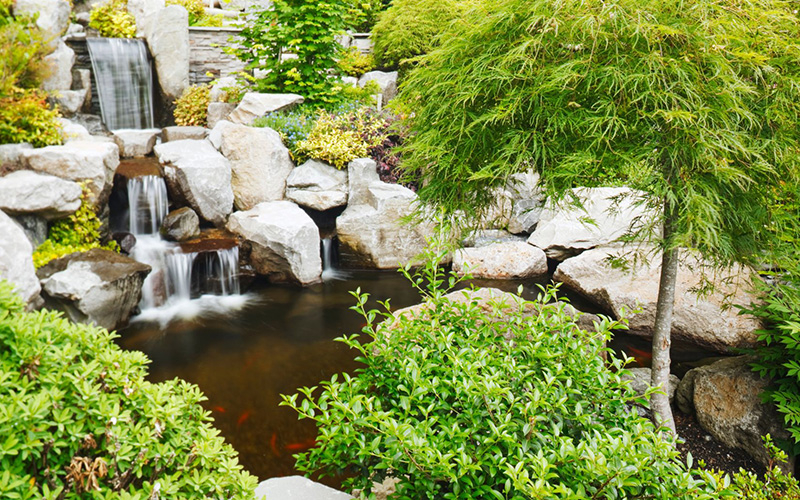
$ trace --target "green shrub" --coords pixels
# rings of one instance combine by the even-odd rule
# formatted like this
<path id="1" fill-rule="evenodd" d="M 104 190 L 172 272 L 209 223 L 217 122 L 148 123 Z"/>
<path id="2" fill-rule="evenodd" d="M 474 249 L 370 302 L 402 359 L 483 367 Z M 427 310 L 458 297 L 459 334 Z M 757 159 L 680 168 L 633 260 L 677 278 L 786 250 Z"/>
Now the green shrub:
<path id="1" fill-rule="evenodd" d="M 209 423 L 212 419 L 199 403 L 206 399 L 197 387 L 179 379 L 155 384 L 146 381 L 148 359 L 140 352 L 122 350 L 113 341 L 116 335 L 98 327 L 72 323 L 54 311 L 24 312 L 23 305 L 7 282 L 0 282 L 0 434 L 0 490 L 7 499 L 202 499 L 212 498 L 251 499 L 256 480 L 240 468 L 235 452 Z"/>
<path id="2" fill-rule="evenodd" d="M 97 30 L 102 37 L 117 38 L 133 38 L 136 34 L 136 28 L 135 19 L 127 10 L 127 0 L 107 0 L 109 1 L 97 5 L 91 10 L 89 27 Z"/>
<path id="3" fill-rule="evenodd" d="M 265 76 L 254 82 L 255 89 L 262 92 L 297 93 L 316 106 L 326 106 L 336 104 L 340 99 L 334 89 L 335 81 L 329 78 L 328 71 L 336 66 L 336 58 L 341 48 L 335 37 L 344 30 L 347 0 L 330 0 L 322 2 L 315 0 L 275 0 L 271 8 L 260 12 L 250 25 L 241 30 L 238 50 L 234 50 L 238 57 L 247 63 L 247 69 L 262 69 Z M 284 54 L 295 54 L 294 58 L 285 58 Z"/>
<path id="4" fill-rule="evenodd" d="M 209 14 L 205 14 L 191 26 L 204 27 L 222 27 L 224 19 L 222 14 L 215 14 L 213 15 Z"/>
<path id="5" fill-rule="evenodd" d="M 210 100 L 210 87 L 205 84 L 189 86 L 184 90 L 182 94 L 175 102 L 175 106 L 174 117 L 176 125 L 183 126 L 206 126 L 208 107 Z"/>
<path id="6" fill-rule="evenodd" d="M 293 156 L 297 162 L 301 163 L 308 159 L 315 159 L 323 161 L 339 169 L 344 169 L 351 160 L 368 156 L 370 149 L 380 144 L 385 136 L 386 124 L 380 115 L 372 113 L 363 108 L 352 112 L 337 114 L 328 112 L 323 110 L 318 112 L 315 121 L 306 138 L 296 142 L 293 151 Z"/>
<path id="7" fill-rule="evenodd" d="M 115 251 L 119 250 L 117 243 L 112 241 L 103 247 L 100 240 L 100 229 L 101 223 L 91 205 L 86 202 L 87 194 L 85 186 L 81 206 L 76 212 L 67 218 L 56 221 L 49 229 L 48 237 L 36 250 L 33 254 L 34 267 L 39 268 L 52 260 L 74 252 L 83 252 L 95 248 L 103 248 Z"/>
<path id="8" fill-rule="evenodd" d="M 385 7 L 383 0 L 347 0 L 346 26 L 350 31 L 366 33 L 370 31 L 375 24 L 380 13 Z"/>
<path id="9" fill-rule="evenodd" d="M 305 140 L 312 129 L 315 121 L 315 113 L 307 107 L 300 106 L 284 112 L 272 113 L 266 116 L 258 118 L 253 123 L 253 127 L 268 127 L 277 131 L 280 135 L 284 143 L 293 155 L 299 141 Z"/>
<path id="10" fill-rule="evenodd" d="M 601 356 L 611 354 L 604 346 L 612 328 L 622 325 L 603 318 L 594 333 L 580 329 L 560 301 L 554 303 L 555 289 L 545 290 L 533 304 L 515 298 L 511 303 L 480 305 L 474 300 L 450 300 L 438 286 L 457 281 L 444 275 L 434 264 L 447 253 L 430 253 L 421 272 L 408 278 L 424 293 L 425 308 L 420 313 L 395 315 L 366 309 L 367 296 L 356 291 L 356 310 L 367 320 L 363 331 L 372 341 L 363 345 L 355 334 L 338 339 L 358 352 L 362 368 L 283 398 L 283 403 L 318 425 L 317 447 L 296 457 L 299 471 L 351 475 L 348 484 L 368 491 L 373 482 L 389 475 L 400 480 L 394 499 L 523 499 L 655 498 L 666 499 L 700 499 L 719 498 L 709 473 L 687 470 L 669 438 L 656 432 L 650 422 L 638 416 L 631 404 L 647 404 L 622 379 L 623 361 L 610 357 L 610 370 Z"/>
<path id="11" fill-rule="evenodd" d="M 436 46 L 436 39 L 453 21 L 462 17 L 467 10 L 477 3 L 473 0 L 393 0 L 391 7 L 380 14 L 379 19 L 372 31 L 373 51 L 376 66 L 406 70 L 411 66 L 410 59 L 428 52 Z"/>
<path id="12" fill-rule="evenodd" d="M 41 147 L 62 143 L 62 128 L 58 119 L 60 115 L 56 109 L 49 109 L 44 93 L 33 89 L 20 90 L 6 97 L 0 97 L 0 144 L 29 142 L 35 147 Z"/>
<path id="13" fill-rule="evenodd" d="M 374 67 L 373 59 L 371 54 L 363 55 L 361 53 L 357 48 L 352 47 L 345 51 L 338 61 L 337 65 L 340 71 L 345 75 L 354 77 L 358 77 L 367 72 L 371 71 Z"/>

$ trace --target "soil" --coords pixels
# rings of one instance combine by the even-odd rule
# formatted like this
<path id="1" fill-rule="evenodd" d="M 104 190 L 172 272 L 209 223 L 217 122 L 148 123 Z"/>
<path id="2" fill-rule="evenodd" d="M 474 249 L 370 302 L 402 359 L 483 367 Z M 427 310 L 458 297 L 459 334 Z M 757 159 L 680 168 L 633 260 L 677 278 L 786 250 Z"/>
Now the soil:
<path id="1" fill-rule="evenodd" d="M 745 453 L 739 450 L 728 448 L 709 435 L 699 424 L 693 415 L 687 415 L 674 408 L 673 412 L 678 434 L 684 441 L 677 446 L 685 460 L 687 452 L 691 453 L 695 464 L 701 460 L 705 462 L 706 468 L 720 470 L 732 475 L 742 469 L 756 473 L 759 477 L 763 477 L 765 468 Z"/>

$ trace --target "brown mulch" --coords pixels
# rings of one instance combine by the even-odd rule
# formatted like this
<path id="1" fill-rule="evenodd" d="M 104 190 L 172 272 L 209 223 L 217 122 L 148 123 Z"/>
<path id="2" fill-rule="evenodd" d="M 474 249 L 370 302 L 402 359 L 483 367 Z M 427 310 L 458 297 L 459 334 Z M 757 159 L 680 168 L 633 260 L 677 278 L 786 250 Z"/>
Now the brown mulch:
<path id="1" fill-rule="evenodd" d="M 756 473 L 759 477 L 763 477 L 766 469 L 742 451 L 728 448 L 709 435 L 699 424 L 693 415 L 687 415 L 676 409 L 674 415 L 678 435 L 684 440 L 677 446 L 684 459 L 689 451 L 695 464 L 701 460 L 705 462 L 705 469 L 717 469 L 732 475 L 742 469 Z"/>

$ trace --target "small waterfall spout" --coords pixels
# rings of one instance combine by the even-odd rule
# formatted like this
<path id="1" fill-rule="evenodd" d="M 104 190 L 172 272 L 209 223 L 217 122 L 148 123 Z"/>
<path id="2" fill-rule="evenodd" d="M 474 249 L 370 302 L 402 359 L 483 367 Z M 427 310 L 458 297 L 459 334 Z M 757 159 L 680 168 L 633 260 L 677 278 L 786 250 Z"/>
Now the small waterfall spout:
<path id="1" fill-rule="evenodd" d="M 142 40 L 113 38 L 87 38 L 87 43 L 94 73 L 103 121 L 110 130 L 153 128 L 152 74 L 146 46 Z"/>
<path id="2" fill-rule="evenodd" d="M 127 182 L 129 209 L 129 230 L 134 236 L 138 236 L 158 233 L 162 223 L 168 211 L 168 202 L 166 185 L 162 177 L 151 175 L 130 178 Z"/>
<path id="3" fill-rule="evenodd" d="M 322 239 L 322 267 L 323 265 L 322 277 L 323 281 L 334 279 L 345 279 L 349 276 L 347 273 L 338 269 L 336 265 L 337 261 L 336 247 L 333 238 L 330 237 Z"/>

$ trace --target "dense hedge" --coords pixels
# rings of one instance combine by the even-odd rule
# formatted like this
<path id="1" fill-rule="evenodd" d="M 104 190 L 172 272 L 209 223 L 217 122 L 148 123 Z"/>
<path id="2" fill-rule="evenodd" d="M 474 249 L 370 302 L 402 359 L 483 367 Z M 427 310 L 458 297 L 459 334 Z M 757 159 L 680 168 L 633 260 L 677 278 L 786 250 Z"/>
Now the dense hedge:
<path id="1" fill-rule="evenodd" d="M 115 335 L 103 329 L 70 322 L 53 311 L 25 312 L 21 301 L 7 282 L 0 281 L 0 490 L 3 499 L 183 499 L 204 498 L 251 499 L 256 481 L 238 463 L 236 453 L 210 424 L 209 414 L 198 404 L 206 398 L 197 387 L 179 379 L 153 384 L 145 380 L 147 359 L 142 353 L 125 351 L 112 343 Z"/>

